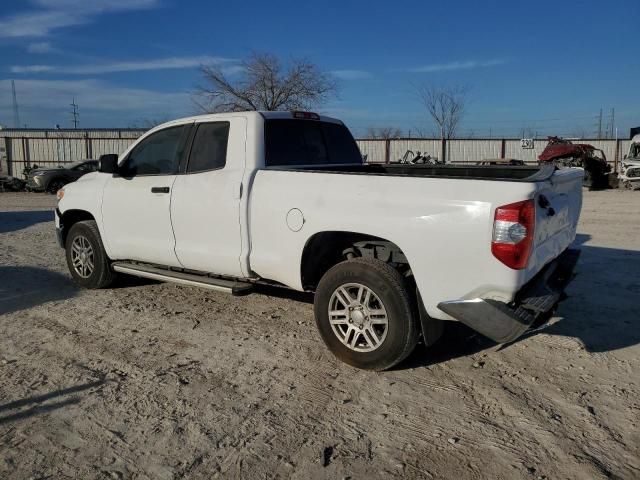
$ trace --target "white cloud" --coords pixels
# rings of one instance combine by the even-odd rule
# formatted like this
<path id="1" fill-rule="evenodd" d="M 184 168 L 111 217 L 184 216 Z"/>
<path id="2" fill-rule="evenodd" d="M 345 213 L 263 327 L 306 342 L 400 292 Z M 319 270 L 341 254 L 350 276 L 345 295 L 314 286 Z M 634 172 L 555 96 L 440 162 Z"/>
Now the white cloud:
<path id="1" fill-rule="evenodd" d="M 50 42 L 35 42 L 27 45 L 27 52 L 39 54 L 48 53 L 54 50 Z"/>
<path id="2" fill-rule="evenodd" d="M 481 68 L 496 66 L 501 65 L 506 63 L 506 60 L 502 59 L 490 59 L 492 60 L 481 61 L 477 60 L 465 61 L 458 61 L 440 64 L 431 64 L 407 69 L 412 72 L 427 73 L 458 70 L 463 70 Z"/>
<path id="3" fill-rule="evenodd" d="M 20 109 L 32 112 L 32 116 L 45 112 L 54 112 L 60 117 L 66 116 L 68 112 L 68 105 L 73 98 L 80 107 L 81 114 L 87 111 L 118 112 L 124 115 L 134 114 L 138 117 L 161 115 L 170 117 L 188 114 L 191 108 L 189 92 L 162 92 L 143 89 L 120 87 L 114 86 L 108 83 L 92 79 L 80 80 L 29 80 L 15 80 L 16 88 Z M 0 80 L 0 98 L 6 99 L 11 97 L 11 79 Z M 9 108 L 6 104 L 1 107 Z"/>
<path id="4" fill-rule="evenodd" d="M 335 70 L 330 72 L 333 75 L 339 79 L 344 80 L 358 80 L 371 78 L 373 76 L 369 72 L 360 70 Z"/>
<path id="5" fill-rule="evenodd" d="M 46 72 L 73 75 L 94 75 L 123 72 L 147 71 L 173 69 L 181 69 L 198 67 L 201 65 L 215 65 L 230 64 L 237 60 L 220 57 L 204 56 L 194 56 L 192 57 L 173 57 L 157 59 L 136 61 L 106 63 L 104 64 L 71 66 L 39 65 L 14 66 L 10 67 L 11 73 L 21 74 L 28 73 L 42 73 Z M 230 69 L 235 68 L 231 66 Z"/>
<path id="6" fill-rule="evenodd" d="M 103 13 L 151 8 L 158 5 L 158 0 L 37 0 L 35 4 L 38 9 L 15 14 L 0 19 L 0 38 L 37 37 L 45 37 L 53 30 L 61 28 L 90 23 L 94 17 Z"/>
<path id="7" fill-rule="evenodd" d="M 19 66 L 11 67 L 10 70 L 13 73 L 41 73 L 51 71 L 52 67 L 47 65 L 29 65 L 27 66 Z"/>

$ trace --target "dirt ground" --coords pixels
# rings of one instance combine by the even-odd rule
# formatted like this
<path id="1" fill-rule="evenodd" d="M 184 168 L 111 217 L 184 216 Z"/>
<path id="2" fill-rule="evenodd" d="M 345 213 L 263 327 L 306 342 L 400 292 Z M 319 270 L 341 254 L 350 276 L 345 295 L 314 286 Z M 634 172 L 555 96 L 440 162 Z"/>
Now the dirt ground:
<path id="1" fill-rule="evenodd" d="M 640 315 L 640 193 L 627 191 L 586 192 L 577 242 L 584 250 L 568 297 L 548 326 L 506 346 L 498 346 L 451 322 L 441 343 L 429 351 L 420 346 L 411 358 L 393 371 L 378 373 L 359 371 L 337 362 L 321 343 L 307 299 L 275 294 L 238 297 L 183 286 L 131 280 L 111 290 L 83 291 L 73 286 L 61 251 L 56 244 L 51 210 L 55 200 L 50 195 L 0 193 L 0 479 L 123 478 L 149 479 L 210 478 L 434 478 L 551 479 L 640 478 Z"/>

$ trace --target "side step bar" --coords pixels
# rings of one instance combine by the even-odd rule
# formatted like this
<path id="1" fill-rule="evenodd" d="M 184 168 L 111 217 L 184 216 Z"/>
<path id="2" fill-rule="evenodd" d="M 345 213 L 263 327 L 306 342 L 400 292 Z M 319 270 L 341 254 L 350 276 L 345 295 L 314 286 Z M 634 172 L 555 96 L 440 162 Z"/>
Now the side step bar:
<path id="1" fill-rule="evenodd" d="M 254 286 L 250 283 L 209 277 L 204 275 L 199 275 L 180 272 L 139 264 L 124 262 L 116 262 L 111 265 L 115 271 L 140 277 L 191 286 L 195 286 L 207 289 L 229 293 L 233 295 L 241 295 L 247 293 Z"/>

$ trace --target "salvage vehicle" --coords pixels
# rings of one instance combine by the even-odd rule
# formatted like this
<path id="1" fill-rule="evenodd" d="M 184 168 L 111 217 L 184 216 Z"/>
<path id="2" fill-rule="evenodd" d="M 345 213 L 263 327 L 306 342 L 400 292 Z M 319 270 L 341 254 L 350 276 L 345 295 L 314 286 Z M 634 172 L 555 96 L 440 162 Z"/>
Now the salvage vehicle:
<path id="1" fill-rule="evenodd" d="M 64 247 L 71 276 L 81 286 L 92 289 L 108 287 L 120 273 L 243 295 L 262 283 L 313 293 L 316 324 L 324 343 L 340 359 L 361 369 L 385 370 L 407 358 L 420 340 L 430 347 L 440 336 L 444 321 L 460 321 L 497 342 L 511 342 L 524 333 L 535 320 L 555 308 L 578 255 L 568 248 L 574 239 L 582 202 L 582 169 L 557 169 L 553 167 L 364 164 L 355 140 L 341 121 L 309 112 L 238 112 L 185 118 L 154 127 L 120 155 L 102 155 L 98 172 L 89 174 L 59 191 L 55 218 L 59 244 Z"/>
<path id="2" fill-rule="evenodd" d="M 538 158 L 541 163 L 552 163 L 561 168 L 570 167 L 579 167 L 584 169 L 585 173 L 583 184 L 590 189 L 602 189 L 610 186 L 610 182 L 609 175 L 611 171 L 611 167 L 607 162 L 606 156 L 603 151 L 589 144 L 574 144 L 569 140 L 554 136 L 548 137 L 548 144 Z"/>
<path id="3" fill-rule="evenodd" d="M 61 188 L 67 184 L 76 180 L 87 173 L 95 172 L 98 167 L 98 160 L 84 160 L 64 166 L 50 167 L 51 168 L 42 167 L 30 169 L 26 174 L 26 189 L 30 191 L 43 191 L 55 194 Z"/>
<path id="4" fill-rule="evenodd" d="M 16 177 L 8 176 L 0 176 L 0 192 L 9 191 L 17 192 L 21 191 L 25 188 L 26 182 Z"/>
<path id="5" fill-rule="evenodd" d="M 640 189 L 640 134 L 633 136 L 630 143 L 629 152 L 624 157 L 621 163 L 619 176 L 618 176 L 621 188 Z"/>

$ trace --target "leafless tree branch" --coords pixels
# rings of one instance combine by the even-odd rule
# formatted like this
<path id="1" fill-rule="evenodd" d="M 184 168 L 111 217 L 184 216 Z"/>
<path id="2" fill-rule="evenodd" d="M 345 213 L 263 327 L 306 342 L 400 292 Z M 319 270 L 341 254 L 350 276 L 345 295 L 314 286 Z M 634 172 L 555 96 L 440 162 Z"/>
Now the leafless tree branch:
<path id="1" fill-rule="evenodd" d="M 332 76 L 322 71 L 307 59 L 293 59 L 286 68 L 275 55 L 264 53 L 254 53 L 234 70 L 239 73 L 237 78 L 230 77 L 221 66 L 202 66 L 201 70 L 206 86 L 200 87 L 196 93 L 194 103 L 207 112 L 219 112 L 257 110 L 273 111 L 278 110 L 308 110 L 321 105 L 337 93 L 337 86 Z"/>
<path id="2" fill-rule="evenodd" d="M 402 137 L 402 132 L 400 129 L 393 127 L 369 127 L 367 130 L 366 137 L 372 139 L 385 139 L 383 140 L 398 138 Z"/>
<path id="3" fill-rule="evenodd" d="M 468 102 L 468 88 L 462 86 L 442 87 L 438 87 L 430 85 L 425 85 L 417 88 L 417 92 L 427 112 L 437 127 L 440 138 L 445 139 L 455 138 L 456 132 L 464 115 L 466 106 Z"/>

